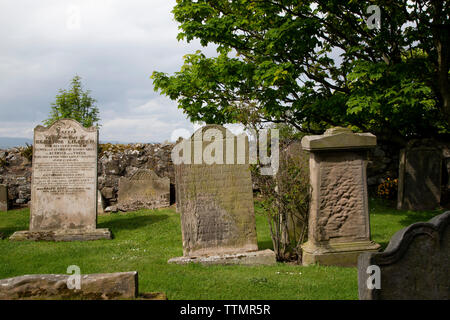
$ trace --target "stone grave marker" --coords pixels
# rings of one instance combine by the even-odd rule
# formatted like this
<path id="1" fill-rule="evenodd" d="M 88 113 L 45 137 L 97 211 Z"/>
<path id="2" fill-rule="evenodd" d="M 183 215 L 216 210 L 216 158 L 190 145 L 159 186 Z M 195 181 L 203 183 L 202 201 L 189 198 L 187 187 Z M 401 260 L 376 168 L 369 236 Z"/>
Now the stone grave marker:
<path id="1" fill-rule="evenodd" d="M 428 222 L 415 223 L 399 231 L 392 237 L 388 246 L 384 252 L 374 253 L 362 253 L 358 259 L 358 277 L 359 299 L 364 300 L 450 300 L 450 274 L 449 270 L 450 262 L 450 210 L 435 217 Z"/>
<path id="2" fill-rule="evenodd" d="M 442 150 L 429 140 L 419 141 L 412 140 L 406 147 L 400 151 L 398 194 L 397 208 L 404 210 L 431 210 L 435 209 L 439 206 L 441 197 L 442 161 Z"/>
<path id="3" fill-rule="evenodd" d="M 142 209 L 155 209 L 170 206 L 170 179 L 167 177 L 160 178 L 154 171 L 147 169 L 139 169 L 130 178 L 122 177 L 119 180 L 118 203 L 117 208 L 122 211 L 132 211 Z"/>
<path id="4" fill-rule="evenodd" d="M 18 231 L 11 236 L 10 240 L 39 240 L 62 241 L 108 239 L 112 238 L 109 229 L 96 229 L 97 215 L 97 159 L 98 131 L 96 127 L 85 128 L 75 120 L 63 119 L 57 121 L 49 127 L 37 126 L 34 130 L 31 195 L 30 226 L 29 231 Z"/>
<path id="5" fill-rule="evenodd" d="M 7 190 L 8 190 L 6 185 L 0 184 L 0 211 L 8 211 L 9 208 L 8 203 L 8 194 Z"/>
<path id="6" fill-rule="evenodd" d="M 302 261 L 304 265 L 317 263 L 325 265 L 356 266 L 358 254 L 367 251 L 375 251 L 379 250 L 379 245 L 370 240 L 370 230 L 368 204 L 366 172 L 367 158 L 367 148 L 376 146 L 376 137 L 369 133 L 353 133 L 350 129 L 337 127 L 329 129 L 323 135 L 311 136 L 305 136 L 302 140 L 303 149 L 310 151 L 310 181 L 312 189 L 308 227 L 308 241 L 302 246 L 303 252 Z"/>
<path id="7" fill-rule="evenodd" d="M 182 263 L 197 262 L 207 264 L 270 264 L 275 263 L 275 256 L 272 250 L 258 251 L 251 177 L 248 162 L 248 143 L 242 136 L 240 140 L 228 130 L 221 126 L 215 125 L 209 125 L 197 130 L 189 139 L 181 141 L 174 149 L 172 156 L 175 166 L 175 171 L 177 206 L 181 216 L 183 247 L 183 257 L 170 259 L 168 263 Z M 182 155 L 186 161 L 182 164 L 174 160 L 173 155 Z"/>
<path id="8" fill-rule="evenodd" d="M 62 274 L 36 274 L 26 275 L 4 279 L 0 279 L 0 300 L 73 300 L 77 299 L 82 300 L 128 300 L 132 299 L 145 300 L 167 300 L 166 294 L 160 292 L 138 293 L 138 271 L 123 272 L 96 274 L 80 274 L 79 283 L 77 288 L 77 281 L 74 275 Z"/>

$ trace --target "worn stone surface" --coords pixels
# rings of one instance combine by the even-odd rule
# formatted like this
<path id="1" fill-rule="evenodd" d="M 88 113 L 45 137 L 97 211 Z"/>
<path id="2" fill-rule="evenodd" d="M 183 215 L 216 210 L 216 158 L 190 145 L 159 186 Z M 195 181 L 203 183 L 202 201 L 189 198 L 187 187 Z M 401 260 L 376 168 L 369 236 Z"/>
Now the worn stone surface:
<path id="1" fill-rule="evenodd" d="M 365 253 L 360 255 L 358 259 L 358 276 L 359 298 L 363 300 L 400 300 L 404 299 L 409 300 L 421 299 L 450 300 L 450 275 L 449 271 L 450 261 L 450 210 L 425 223 L 421 222 L 413 224 L 399 231 L 392 237 L 388 246 L 384 252 L 376 253 Z M 372 265 L 380 267 L 380 278 L 381 282 L 380 289 L 369 289 L 367 285 L 368 276 L 367 268 Z"/>
<path id="2" fill-rule="evenodd" d="M 205 265 L 212 265 L 216 264 L 225 265 L 237 265 L 235 264 L 244 265 L 274 265 L 276 261 L 275 253 L 271 250 L 267 249 L 267 250 L 229 254 L 215 255 L 201 256 L 189 257 L 191 256 L 174 258 L 167 261 L 170 263 L 178 264 L 199 263 Z"/>
<path id="3" fill-rule="evenodd" d="M 76 121 L 69 119 L 57 120 L 51 127 L 36 126 L 34 133 L 33 156 L 33 172 L 31 189 L 30 234 L 26 237 L 31 240 L 35 238 L 35 233 L 78 234 L 95 232 L 97 216 L 97 153 L 98 131 L 95 127 L 85 128 Z M 10 238 L 17 241 L 23 236 L 23 232 L 19 235 L 14 235 Z"/>
<path id="4" fill-rule="evenodd" d="M 322 136 L 326 143 L 322 145 L 320 136 L 315 136 L 313 140 L 304 137 L 307 143 L 302 140 L 302 146 L 310 149 L 310 181 L 312 188 L 308 229 L 308 242 L 302 246 L 303 252 L 302 261 L 304 265 L 316 263 L 331 265 L 341 265 L 346 266 L 357 265 L 357 256 L 361 251 L 370 250 L 378 250 L 379 245 L 370 240 L 370 230 L 367 193 L 366 166 L 366 153 L 364 149 L 372 145 L 374 137 L 366 134 L 359 134 L 351 138 L 352 132 L 343 131 L 348 143 L 343 143 L 338 139 L 332 137 L 334 130 L 330 130 Z M 336 136 L 342 136 L 341 130 L 336 130 Z M 315 141 L 315 145 L 308 145 L 308 141 Z"/>
<path id="5" fill-rule="evenodd" d="M 98 229 L 88 230 L 68 230 L 42 231 L 17 231 L 8 239 L 18 241 L 30 240 L 31 241 L 85 241 L 105 239 L 111 239 L 112 235 L 109 229 L 103 228 Z"/>
<path id="6" fill-rule="evenodd" d="M 249 164 L 206 164 L 200 156 L 200 161 L 195 160 L 193 164 L 178 164 L 175 169 L 177 194 L 178 200 L 177 207 L 181 214 L 183 245 L 183 252 L 184 256 L 212 255 L 253 251 L 257 250 L 256 229 L 253 202 L 252 185 Z M 225 139 L 228 139 L 232 144 L 236 141 L 234 135 L 221 126 L 207 126 L 199 129 L 190 139 L 179 143 L 191 143 L 193 149 L 199 145 L 202 151 L 209 152 L 213 142 L 222 149 L 215 151 L 218 158 L 224 159 L 227 152 Z M 201 139 L 204 134 L 211 133 L 209 129 L 217 130 L 223 138 L 217 138 L 211 142 L 203 140 L 203 145 Z"/>
<path id="7" fill-rule="evenodd" d="M 6 185 L 4 185 L 0 184 L 0 211 L 7 211 L 9 206 L 8 203 L 8 190 Z"/>
<path id="8" fill-rule="evenodd" d="M 132 211 L 142 209 L 152 209 L 166 207 L 170 206 L 170 181 L 168 177 L 160 178 L 151 170 L 139 169 L 129 178 L 121 177 L 119 181 L 119 192 L 117 208 L 122 211 Z"/>
<path id="9" fill-rule="evenodd" d="M 400 154 L 399 175 L 398 195 L 397 208 L 405 210 L 431 210 L 435 209 L 439 206 L 441 197 L 442 161 L 442 150 L 433 144 L 426 141 L 412 141 L 406 148 L 401 150 Z"/>
<path id="10" fill-rule="evenodd" d="M 376 146 L 376 138 L 373 134 L 367 133 L 354 133 L 348 128 L 335 127 L 333 128 L 327 129 L 323 135 L 319 135 L 305 136 L 302 140 L 302 145 L 305 150 L 324 150 L 347 149 L 358 148 L 356 149 L 368 148 Z"/>
<path id="11" fill-rule="evenodd" d="M 101 191 L 105 201 L 105 207 L 116 206 L 118 202 L 119 190 L 119 181 L 122 177 L 129 178 L 137 171 L 141 169 L 146 169 L 154 171 L 157 176 L 170 179 L 170 184 L 174 186 L 174 168 L 170 158 L 172 148 L 174 144 L 170 143 L 163 143 L 120 145 L 107 145 L 103 145 L 106 150 L 99 155 L 98 166 L 98 187 Z M 172 198 L 172 202 L 176 201 Z"/>
<path id="12" fill-rule="evenodd" d="M 138 275 L 137 271 L 129 272 L 81 275 L 81 284 L 80 289 L 69 289 L 67 285 L 70 275 L 60 274 L 43 274 L 27 275 L 0 280 L 0 300 L 33 299 L 93 299 L 98 300 L 121 299 L 133 299 L 138 297 Z"/>

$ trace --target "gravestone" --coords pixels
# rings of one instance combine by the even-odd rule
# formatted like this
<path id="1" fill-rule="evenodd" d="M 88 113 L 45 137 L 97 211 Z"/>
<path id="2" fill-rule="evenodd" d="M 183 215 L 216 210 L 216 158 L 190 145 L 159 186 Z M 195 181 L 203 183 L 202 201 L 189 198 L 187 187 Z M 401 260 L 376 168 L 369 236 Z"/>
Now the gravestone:
<path id="1" fill-rule="evenodd" d="M 0 300 L 73 300 L 77 299 L 84 300 L 124 300 L 131 299 L 154 300 L 167 300 L 166 296 L 163 292 L 143 293 L 138 293 L 138 271 L 123 272 L 96 274 L 80 274 L 79 283 L 79 287 L 77 287 L 76 275 L 60 274 L 38 274 L 26 275 L 4 279 L 0 279 Z"/>
<path id="2" fill-rule="evenodd" d="M 117 208 L 122 211 L 132 211 L 142 209 L 155 209 L 170 206 L 170 179 L 167 177 L 160 178 L 152 170 L 144 169 L 139 169 L 129 178 L 121 177 L 119 181 L 118 201 Z"/>
<path id="3" fill-rule="evenodd" d="M 406 148 L 400 151 L 398 194 L 397 208 L 403 210 L 431 210 L 435 209 L 439 206 L 441 197 L 442 161 L 442 150 L 438 147 L 430 140 L 419 141 L 413 140 L 408 144 Z"/>
<path id="4" fill-rule="evenodd" d="M 362 253 L 358 259 L 358 277 L 359 299 L 364 300 L 429 300 L 450 300 L 450 275 L 449 271 L 450 261 L 450 210 L 435 217 L 426 223 L 422 222 L 415 223 L 399 231 L 392 237 L 388 246 L 384 252 L 374 253 Z M 373 266 L 377 266 L 379 269 L 377 281 L 377 271 L 372 272 Z"/>
<path id="5" fill-rule="evenodd" d="M 97 159 L 98 131 L 96 127 L 85 128 L 76 121 L 69 119 L 63 119 L 57 121 L 49 127 L 37 126 L 34 130 L 31 194 L 30 226 L 29 231 L 18 231 L 11 236 L 10 240 L 46 240 L 61 241 L 111 239 L 111 232 L 107 229 L 96 229 L 97 215 Z"/>
<path id="6" fill-rule="evenodd" d="M 183 263 L 196 262 L 208 264 L 275 264 L 275 256 L 272 250 L 258 251 L 251 177 L 248 162 L 248 142 L 241 136 L 239 141 L 230 131 L 221 126 L 209 125 L 197 130 L 189 139 L 181 141 L 174 149 L 172 156 L 175 166 L 175 172 L 177 203 L 177 208 L 181 215 L 183 250 L 183 257 L 171 259 L 168 263 Z M 179 163 L 174 157 L 181 155 L 180 149 L 185 163 Z"/>
<path id="7" fill-rule="evenodd" d="M 8 197 L 7 186 L 2 184 L 0 184 L 0 211 L 8 211 L 9 207 L 8 206 Z"/>
<path id="8" fill-rule="evenodd" d="M 318 263 L 324 265 L 355 266 L 357 262 L 357 257 L 361 252 L 378 250 L 379 245 L 370 240 L 370 228 L 368 206 L 366 169 L 367 163 L 367 149 L 376 146 L 376 137 L 369 133 L 353 133 L 350 129 L 337 127 L 329 129 L 322 135 L 312 136 L 305 136 L 302 140 L 303 149 L 310 151 L 310 182 L 312 188 L 308 227 L 308 241 L 302 246 L 303 252 L 302 261 L 304 265 Z"/>

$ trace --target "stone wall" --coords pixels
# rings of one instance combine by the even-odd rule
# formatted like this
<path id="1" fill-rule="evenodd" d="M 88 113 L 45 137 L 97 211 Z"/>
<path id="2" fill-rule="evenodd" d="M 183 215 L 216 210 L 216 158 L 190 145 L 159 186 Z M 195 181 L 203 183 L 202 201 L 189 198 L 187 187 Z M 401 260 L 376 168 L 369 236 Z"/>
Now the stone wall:
<path id="1" fill-rule="evenodd" d="M 367 178 L 368 177 L 367 181 L 369 189 L 369 193 L 375 192 L 378 185 L 384 181 L 384 179 L 389 178 L 394 179 L 398 178 L 399 156 L 399 150 L 394 146 L 387 144 L 379 144 L 374 148 L 369 150 L 368 153 Z"/>
<path id="2" fill-rule="evenodd" d="M 175 202 L 174 189 L 174 170 L 171 161 L 171 151 L 174 144 L 169 143 L 165 144 L 150 144 L 115 145 L 111 144 L 101 145 L 99 150 L 98 171 L 98 185 L 107 206 L 116 205 L 118 195 L 118 183 L 121 176 L 129 177 L 139 169 L 151 169 L 161 177 L 169 177 L 171 186 L 171 203 Z M 30 190 L 31 176 L 31 161 L 27 159 L 26 148 L 13 148 L 5 150 L 0 150 L 0 184 L 8 185 L 8 197 L 12 206 L 25 206 L 30 200 L 31 194 Z M 369 151 L 367 173 L 368 178 L 369 194 L 375 194 L 377 187 L 386 178 L 398 178 L 399 148 L 393 145 L 379 141 L 377 147 Z M 450 172 L 450 143 L 443 144 L 444 167 Z M 444 171 L 443 182 L 449 186 L 448 175 Z M 258 189 L 255 184 L 253 189 Z"/>
<path id="3" fill-rule="evenodd" d="M 377 190 L 377 186 L 382 183 L 386 178 L 397 179 L 399 174 L 399 157 L 400 147 L 389 143 L 390 142 L 382 142 L 378 141 L 378 145 L 368 153 L 367 180 L 370 195 L 375 195 Z M 437 144 L 442 150 L 443 163 L 442 174 L 442 184 L 443 186 L 441 204 L 450 204 L 450 142 L 441 141 Z"/>
<path id="4" fill-rule="evenodd" d="M 171 186 L 174 184 L 174 175 L 173 166 L 171 160 L 171 151 L 174 144 L 150 144 L 114 145 L 109 144 L 101 145 L 99 149 L 98 166 L 98 187 L 104 199 L 106 207 L 117 204 L 119 181 L 120 177 L 130 177 L 139 169 L 152 169 L 159 177 L 169 177 Z M 5 150 L 0 150 L 0 184 L 6 184 L 8 187 L 8 198 L 11 206 L 18 207 L 27 205 L 31 197 L 31 161 L 26 158 L 26 153 L 23 152 L 24 148 L 12 148 Z"/>
<path id="5" fill-rule="evenodd" d="M 10 206 L 15 205 L 20 206 L 25 205 L 30 201 L 31 195 L 31 161 L 27 158 L 23 148 L 12 148 L 5 150 L 0 150 L 0 184 L 4 184 L 8 186 L 8 197 Z"/>

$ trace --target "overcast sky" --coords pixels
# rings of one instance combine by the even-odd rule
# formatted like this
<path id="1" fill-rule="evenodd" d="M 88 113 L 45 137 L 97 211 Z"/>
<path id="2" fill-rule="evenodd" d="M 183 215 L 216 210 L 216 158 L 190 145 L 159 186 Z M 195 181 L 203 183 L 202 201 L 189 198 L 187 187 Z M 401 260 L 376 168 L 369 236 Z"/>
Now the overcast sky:
<path id="1" fill-rule="evenodd" d="M 154 70 L 172 73 L 180 69 L 183 55 L 201 49 L 208 55 L 215 55 L 214 47 L 202 48 L 198 42 L 177 42 L 178 25 L 174 20 L 171 12 L 176 0 L 133 0 L 72 1 L 60 0 L 0 0 L 0 137 L 23 137 L 32 138 L 33 128 L 49 116 L 50 106 L 60 88 L 69 88 L 70 81 L 76 73 L 81 76 L 84 88 L 91 90 L 91 96 L 97 99 L 101 120 L 100 139 L 127 142 L 162 142 L 178 136 L 173 132 L 193 131 L 193 126 L 174 102 L 154 91 L 150 76 Z"/>

